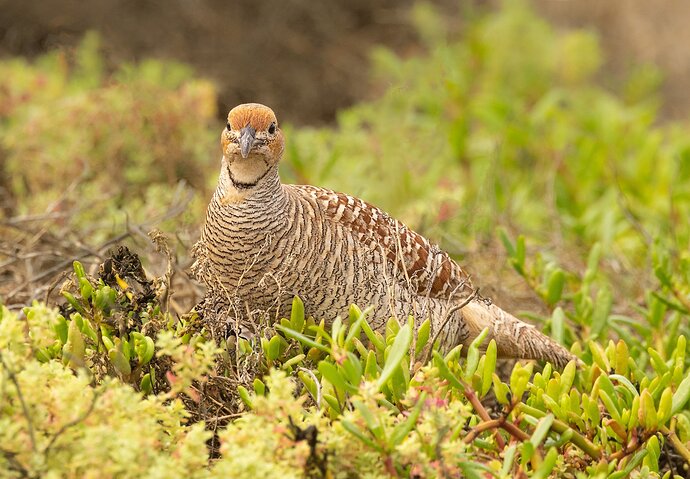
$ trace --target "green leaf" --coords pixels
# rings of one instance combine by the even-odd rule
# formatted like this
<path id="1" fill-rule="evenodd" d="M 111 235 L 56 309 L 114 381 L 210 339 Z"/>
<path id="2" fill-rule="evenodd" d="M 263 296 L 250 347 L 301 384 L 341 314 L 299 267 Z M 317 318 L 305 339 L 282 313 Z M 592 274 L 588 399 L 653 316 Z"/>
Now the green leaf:
<path id="1" fill-rule="evenodd" d="M 404 397 L 408 389 L 409 381 L 409 375 L 405 375 L 409 366 L 403 362 L 399 368 L 395 368 L 389 380 L 386 385 L 390 390 L 392 394 L 392 399 L 397 402 L 401 401 Z"/>
<path id="2" fill-rule="evenodd" d="M 79 281 L 80 281 L 86 277 L 86 274 L 82 264 L 78 261 L 75 260 L 73 263 L 73 268 L 76 276 Z"/>
<path id="3" fill-rule="evenodd" d="M 387 382 L 394 372 L 401 364 L 405 356 L 409 349 L 412 337 L 412 325 L 409 321 L 404 327 L 400 328 L 395 337 L 377 384 L 377 390 L 380 391 Z"/>
<path id="4" fill-rule="evenodd" d="M 366 321 L 366 315 L 371 311 L 371 307 L 367 308 L 364 312 L 360 310 L 357 306 L 351 304 L 349 316 L 350 320 L 350 325 L 347 336 L 345 342 L 346 347 L 353 342 L 355 338 L 357 338 L 362 328 L 362 323 Z"/>
<path id="5" fill-rule="evenodd" d="M 520 275 L 525 276 L 525 267 L 526 253 L 525 238 L 523 235 L 519 235 L 516 241 L 515 250 L 515 254 L 511 257 L 511 262 L 514 268 Z"/>
<path id="6" fill-rule="evenodd" d="M 120 349 L 128 362 L 132 359 L 132 349 L 128 340 L 125 338 L 118 342 L 118 338 L 116 338 L 116 349 Z M 85 327 L 89 322 L 85 321 L 84 323 Z M 87 328 L 85 328 L 81 331 L 83 331 Z"/>
<path id="7" fill-rule="evenodd" d="M 246 406 L 250 409 L 252 409 L 252 406 L 253 402 L 250 395 L 249 391 L 243 386 L 242 385 L 238 385 L 237 387 L 238 393 L 241 399 Z"/>
<path id="8" fill-rule="evenodd" d="M 607 324 L 607 320 L 611 310 L 613 302 L 613 296 L 610 287 L 604 286 L 598 291 L 590 322 L 591 331 L 593 339 L 597 339 Z"/>
<path id="9" fill-rule="evenodd" d="M 645 465 L 652 470 L 657 471 L 659 470 L 658 460 L 660 456 L 660 446 L 658 437 L 655 434 L 648 439 L 646 446 L 646 449 L 648 453 L 643 461 L 643 465 Z"/>
<path id="10" fill-rule="evenodd" d="M 534 479 L 543 479 L 549 477 L 552 473 L 559 455 L 557 448 L 551 447 L 548 451 L 542 462 L 531 477 Z"/>
<path id="11" fill-rule="evenodd" d="M 657 412 L 658 420 L 660 425 L 664 425 L 671 417 L 672 413 L 672 401 L 673 393 L 671 388 L 667 386 L 664 390 L 659 401 L 659 404 Z"/>
<path id="12" fill-rule="evenodd" d="M 155 352 L 155 345 L 153 339 L 136 331 L 132 331 L 130 334 L 130 339 L 134 341 L 134 350 L 137 356 L 138 362 L 141 365 L 147 364 L 153 357 Z M 102 339 L 105 346 L 105 340 L 102 335 Z"/>
<path id="13" fill-rule="evenodd" d="M 73 313 L 71 316 L 71 322 L 74 322 L 81 333 L 88 338 L 94 340 L 94 343 L 97 338 L 95 331 L 91 327 L 89 320 L 84 317 L 79 313 Z"/>
<path id="14" fill-rule="evenodd" d="M 420 414 L 426 399 L 426 392 L 422 392 L 419 396 L 415 405 L 410 412 L 408 417 L 401 423 L 397 424 L 390 436 L 389 442 L 392 446 L 396 446 L 402 443 L 403 441 L 414 427 Z"/>
<path id="15" fill-rule="evenodd" d="M 508 385 L 502 382 L 499 376 L 495 372 L 492 376 L 494 388 L 494 393 L 499 404 L 505 405 L 509 403 L 508 395 L 510 391 Z"/>
<path id="16" fill-rule="evenodd" d="M 300 363 L 306 358 L 306 354 L 299 354 L 295 356 L 284 362 L 282 366 L 281 365 L 281 369 L 288 371 L 294 366 L 298 365 Z"/>
<path id="17" fill-rule="evenodd" d="M 152 337 L 146 336 L 144 337 L 145 347 L 143 348 L 143 352 L 139 359 L 140 359 L 140 364 L 146 364 L 151 361 L 154 355 L 155 351 L 155 344 Z"/>
<path id="18" fill-rule="evenodd" d="M 518 400 L 520 399 L 526 390 L 532 371 L 533 365 L 531 362 L 528 366 L 523 366 L 518 362 L 514 367 L 510 379 L 510 387 L 513 397 Z"/>
<path id="19" fill-rule="evenodd" d="M 555 419 L 553 414 L 548 414 L 539 420 L 531 437 L 530 441 L 535 448 L 539 447 L 546 437 Z"/>
<path id="20" fill-rule="evenodd" d="M 456 360 L 459 357 L 464 345 L 461 343 L 451 349 L 444 357 L 445 362 L 449 363 Z"/>
<path id="21" fill-rule="evenodd" d="M 608 371 L 611 369 L 607 358 L 601 346 L 593 341 L 588 341 L 588 346 L 592 354 L 592 357 L 595 363 L 604 371 Z"/>
<path id="22" fill-rule="evenodd" d="M 561 298 L 565 283 L 566 276 L 562 269 L 555 269 L 551 274 L 548 281 L 546 299 L 547 304 L 552 305 L 556 304 Z"/>
<path id="23" fill-rule="evenodd" d="M 333 344 L 338 344 L 339 346 L 343 346 L 344 340 L 342 343 L 339 339 L 343 331 L 343 326 L 341 318 L 337 316 L 331 325 L 331 336 Z"/>
<path id="24" fill-rule="evenodd" d="M 362 401 L 358 400 L 353 400 L 352 403 L 355 408 L 360 414 L 366 423 L 368 428 L 375 438 L 380 441 L 384 441 L 384 435 L 385 431 L 378 418 Z"/>
<path id="25" fill-rule="evenodd" d="M 483 464 L 477 462 L 471 461 L 462 461 L 459 463 L 459 467 L 462 472 L 462 475 L 458 477 L 463 477 L 467 479 L 483 479 L 491 476 L 493 471 L 487 466 Z M 481 440 L 477 439 L 476 438 L 475 444 Z"/>
<path id="26" fill-rule="evenodd" d="M 415 356 L 419 355 L 427 344 L 430 337 L 431 325 L 430 319 L 426 319 L 420 326 L 417 332 L 417 338 L 415 346 Z"/>
<path id="27" fill-rule="evenodd" d="M 366 358 L 368 355 L 369 351 L 373 351 L 372 350 L 368 348 L 356 337 L 352 339 L 352 343 L 361 358 Z M 348 348 L 348 351 L 351 351 L 351 348 Z"/>
<path id="28" fill-rule="evenodd" d="M 303 334 L 281 325 L 276 325 L 275 329 L 284 333 L 285 335 L 297 340 L 303 344 L 309 346 L 326 353 L 330 353 L 330 349 L 324 345 L 317 342 L 308 337 Z"/>
<path id="29" fill-rule="evenodd" d="M 125 379 L 128 378 L 131 373 L 131 367 L 129 361 L 123 352 L 122 347 L 124 343 L 120 342 L 120 347 L 112 348 L 108 353 L 109 358 L 112 364 L 115 368 Z"/>
<path id="30" fill-rule="evenodd" d="M 687 343 L 686 339 L 684 335 L 679 335 L 674 352 L 676 358 L 676 362 L 680 364 L 684 364 L 686 353 Z"/>
<path id="31" fill-rule="evenodd" d="M 485 354 L 485 360 L 482 375 L 482 384 L 480 393 L 481 397 L 485 396 L 491 388 L 497 360 L 497 348 L 495 340 L 491 338 Z"/>
<path id="32" fill-rule="evenodd" d="M 434 350 L 433 353 L 433 358 L 434 356 L 436 366 L 438 367 L 440 376 L 444 379 L 448 381 L 455 388 L 462 392 L 466 389 L 463 384 L 452 372 L 449 368 L 444 358 L 438 351 Z"/>
<path id="33" fill-rule="evenodd" d="M 257 396 L 264 396 L 266 391 L 266 387 L 264 383 L 259 378 L 255 378 L 253 382 L 253 388 L 256 395 Z"/>
<path id="34" fill-rule="evenodd" d="M 369 350 L 366 361 L 365 368 L 365 376 L 367 380 L 371 380 L 377 376 L 378 372 L 378 365 L 377 361 L 376 354 L 373 350 Z"/>
<path id="35" fill-rule="evenodd" d="M 335 365 L 325 360 L 321 360 L 318 365 L 318 369 L 322 376 L 335 387 L 341 391 L 353 393 L 357 391 L 357 388 L 348 383 Z"/>
<path id="36" fill-rule="evenodd" d="M 106 351 L 107 352 L 114 348 L 114 343 L 108 336 L 104 335 L 101 338 Z"/>
<path id="37" fill-rule="evenodd" d="M 552 314 L 551 321 L 551 336 L 557 343 L 562 344 L 564 343 L 565 319 L 566 319 L 564 311 L 561 307 L 556 307 Z"/>
<path id="38" fill-rule="evenodd" d="M 62 294 L 63 296 L 77 312 L 83 315 L 87 314 L 84 308 L 74 296 L 70 293 L 66 291 L 63 291 Z"/>
<path id="39" fill-rule="evenodd" d="M 669 369 L 666 363 L 660 355 L 656 350 L 650 347 L 651 348 L 647 348 L 647 351 L 650 356 L 650 359 L 657 375 L 661 375 L 669 371 Z"/>
<path id="40" fill-rule="evenodd" d="M 628 361 L 630 357 L 629 351 L 627 345 L 624 340 L 619 340 L 616 345 L 615 362 L 615 371 L 620 375 L 625 377 L 628 373 L 629 368 L 628 365 Z"/>
<path id="41" fill-rule="evenodd" d="M 381 447 L 376 444 L 359 429 L 356 425 L 349 421 L 343 419 L 340 422 L 344 429 L 353 435 L 367 446 L 377 451 L 382 451 Z"/>
<path id="42" fill-rule="evenodd" d="M 468 349 L 466 365 L 465 370 L 463 375 L 466 381 L 469 381 L 472 376 L 475 372 L 477 368 L 479 360 L 479 348 L 480 346 L 486 338 L 489 332 L 489 327 L 483 329 L 480 333 L 471 343 Z"/>
<path id="43" fill-rule="evenodd" d="M 621 375 L 616 374 L 612 374 L 610 377 L 611 380 L 615 380 L 629 391 L 631 397 L 638 396 L 639 393 L 636 387 L 625 377 Z"/>
<path id="44" fill-rule="evenodd" d="M 62 315 L 58 315 L 57 319 L 53 326 L 56 333 L 57 337 L 62 344 L 66 344 L 68 337 L 68 328 L 69 330 L 68 324 L 66 320 Z"/>
<path id="45" fill-rule="evenodd" d="M 592 248 L 588 257 L 587 266 L 584 277 L 584 283 L 591 283 L 595 276 L 598 269 L 598 265 L 600 260 L 602 249 L 601 243 L 597 242 Z"/>
<path id="46" fill-rule="evenodd" d="M 655 430 L 658 426 L 658 419 L 653 397 L 647 388 L 640 393 L 640 407 L 638 413 L 640 424 L 648 430 Z"/>
<path id="47" fill-rule="evenodd" d="M 390 317 L 386 324 L 385 331 L 385 339 L 387 344 L 391 344 L 394 339 L 401 328 L 400 324 L 395 317 Z"/>
<path id="48" fill-rule="evenodd" d="M 582 406 L 587 418 L 591 424 L 598 424 L 600 421 L 600 411 L 598 405 L 598 401 L 596 397 L 591 397 L 586 394 L 582 394 Z"/>
<path id="49" fill-rule="evenodd" d="M 377 350 L 383 352 L 386 348 L 386 344 L 384 340 L 382 340 L 379 334 L 373 331 L 367 321 L 363 321 L 361 324 L 363 330 L 368 339 L 369 339 Z"/>
<path id="50" fill-rule="evenodd" d="M 671 414 L 674 415 L 681 411 L 684 407 L 690 398 L 690 375 L 686 375 L 674 393 L 672 399 L 672 403 Z"/>
<path id="51" fill-rule="evenodd" d="M 639 465 L 648 453 L 647 449 L 641 449 L 632 456 L 624 469 L 613 473 L 608 476 L 608 479 L 622 479 L 630 477 L 631 472 Z"/>
<path id="52" fill-rule="evenodd" d="M 557 416 L 562 418 L 563 413 L 559 404 L 552 398 L 547 394 L 545 393 L 541 395 L 542 402 L 543 401 L 545 406 Z"/>
<path id="53" fill-rule="evenodd" d="M 573 384 L 577 367 L 575 361 L 570 361 L 563 370 L 560 376 L 560 392 L 563 396 L 569 394 Z"/>
<path id="54" fill-rule="evenodd" d="M 333 411 L 337 414 L 341 414 L 341 409 L 338 399 L 333 396 L 329 394 L 325 393 L 322 396 L 322 397 Z"/>
<path id="55" fill-rule="evenodd" d="M 513 245 L 505 229 L 501 227 L 499 230 L 499 234 L 500 238 L 509 257 L 514 257 L 516 253 Z"/>
<path id="56" fill-rule="evenodd" d="M 346 378 L 352 386 L 358 387 L 362 379 L 362 372 L 363 374 L 362 364 L 359 358 L 352 352 L 348 352 L 346 360 L 340 365 L 340 370 L 344 373 Z"/>
<path id="57" fill-rule="evenodd" d="M 81 278 L 79 281 L 80 289 L 80 293 L 82 297 L 85 301 L 89 301 L 91 298 L 93 292 L 93 288 L 89 281 L 85 278 Z"/>
<path id="58" fill-rule="evenodd" d="M 309 374 L 301 370 L 297 374 L 300 379 L 309 393 L 313 398 L 315 402 L 318 400 L 318 389 L 316 384 L 310 374 Z"/>
<path id="59" fill-rule="evenodd" d="M 604 404 L 608 412 L 614 420 L 620 423 L 623 422 L 619 408 L 612 396 L 608 394 L 605 390 L 601 389 L 599 391 L 599 396 L 601 400 Z"/>
<path id="60" fill-rule="evenodd" d="M 290 325 L 291 323 L 291 329 L 298 332 L 303 332 L 305 321 L 305 316 L 304 305 L 302 301 L 296 294 L 293 298 L 291 312 Z"/>
<path id="61" fill-rule="evenodd" d="M 78 326 L 76 318 L 70 321 L 68 332 L 68 338 L 63 349 L 63 358 L 66 359 L 71 368 L 76 369 L 77 367 L 81 367 L 85 365 L 85 343 L 81 332 Z"/>
<path id="62" fill-rule="evenodd" d="M 504 452 L 504 458 L 502 467 L 500 472 L 499 477 L 509 477 L 509 472 L 513 469 L 515 456 L 517 451 L 517 444 L 512 444 L 506 448 Z"/>
<path id="63" fill-rule="evenodd" d="M 527 441 L 522 443 L 521 452 L 521 461 L 524 466 L 531 460 L 534 455 L 535 451 L 535 447 L 531 442 Z"/>
<path id="64" fill-rule="evenodd" d="M 268 342 L 267 347 L 265 351 L 266 356 L 269 361 L 274 361 L 280 356 L 280 352 L 281 340 L 280 336 L 276 335 L 271 338 Z"/>
<path id="65" fill-rule="evenodd" d="M 146 395 L 152 394 L 153 390 L 153 386 L 152 382 L 151 375 L 150 373 L 146 373 L 142 378 L 139 385 L 139 390 Z"/>
<path id="66" fill-rule="evenodd" d="M 639 425 L 639 417 L 640 399 L 640 395 L 634 397 L 630 406 L 630 417 L 628 418 L 627 427 L 628 430 L 632 430 Z"/>

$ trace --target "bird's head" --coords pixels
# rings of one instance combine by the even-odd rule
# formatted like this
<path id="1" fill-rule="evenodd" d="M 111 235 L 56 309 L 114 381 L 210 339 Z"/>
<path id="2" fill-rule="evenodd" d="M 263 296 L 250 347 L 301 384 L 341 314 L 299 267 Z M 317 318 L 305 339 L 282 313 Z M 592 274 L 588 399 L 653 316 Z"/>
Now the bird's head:
<path id="1" fill-rule="evenodd" d="M 230 176 L 235 186 L 249 188 L 256 185 L 270 171 L 278 164 L 284 149 L 284 139 L 275 115 L 271 109 L 263 105 L 255 103 L 240 104 L 229 112 L 226 126 L 221 135 L 221 142 L 224 160 L 228 165 Z"/>

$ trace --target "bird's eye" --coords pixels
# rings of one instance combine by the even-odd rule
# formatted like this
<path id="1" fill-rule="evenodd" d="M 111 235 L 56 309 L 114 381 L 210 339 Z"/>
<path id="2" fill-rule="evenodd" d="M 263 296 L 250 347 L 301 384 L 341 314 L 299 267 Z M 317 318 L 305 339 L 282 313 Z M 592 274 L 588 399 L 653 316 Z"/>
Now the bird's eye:
<path id="1" fill-rule="evenodd" d="M 274 134 L 276 131 L 276 124 L 272 122 L 268 129 L 268 133 L 270 134 Z"/>
<path id="2" fill-rule="evenodd" d="M 232 130 L 231 124 L 228 122 L 226 125 L 227 130 L 230 131 Z"/>

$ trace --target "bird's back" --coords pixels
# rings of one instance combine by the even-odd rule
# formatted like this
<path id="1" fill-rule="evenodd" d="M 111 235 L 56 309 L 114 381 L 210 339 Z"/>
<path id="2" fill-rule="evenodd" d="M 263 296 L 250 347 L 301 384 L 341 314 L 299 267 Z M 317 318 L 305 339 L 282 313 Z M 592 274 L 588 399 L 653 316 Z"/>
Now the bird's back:
<path id="1" fill-rule="evenodd" d="M 390 316 L 404 317 L 410 313 L 424 318 L 431 313 L 441 313 L 448 305 L 472 293 L 472 286 L 466 273 L 442 250 L 381 210 L 357 198 L 329 190 L 306 185 L 282 185 L 282 195 L 263 196 L 257 201 L 252 199 L 232 205 L 224 205 L 216 198 L 209 206 L 202 239 L 196 249 L 197 269 L 203 264 L 212 270 L 200 276 L 214 279 L 209 286 L 218 291 L 230 302 L 248 302 L 252 308 L 270 309 L 275 317 L 288 315 L 292 297 L 297 294 L 304 300 L 309 312 L 316 318 L 330 321 L 346 312 L 350 304 L 374 307 L 372 319 L 374 327 L 383 325 Z M 260 224 L 247 218 L 260 218 Z"/>

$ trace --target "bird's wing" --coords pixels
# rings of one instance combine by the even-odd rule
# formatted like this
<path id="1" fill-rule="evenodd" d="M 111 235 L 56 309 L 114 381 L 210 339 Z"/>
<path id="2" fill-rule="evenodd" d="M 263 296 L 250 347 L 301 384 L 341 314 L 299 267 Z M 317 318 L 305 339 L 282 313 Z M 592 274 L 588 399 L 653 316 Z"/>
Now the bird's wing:
<path id="1" fill-rule="evenodd" d="M 345 194 L 307 185 L 288 185 L 315 200 L 327 219 L 348 228 L 356 239 L 372 249 L 380 249 L 386 261 L 390 262 L 419 295 L 442 299 L 469 297 L 474 291 L 468 274 L 446 253 L 433 243 L 376 207 L 362 200 Z"/>

